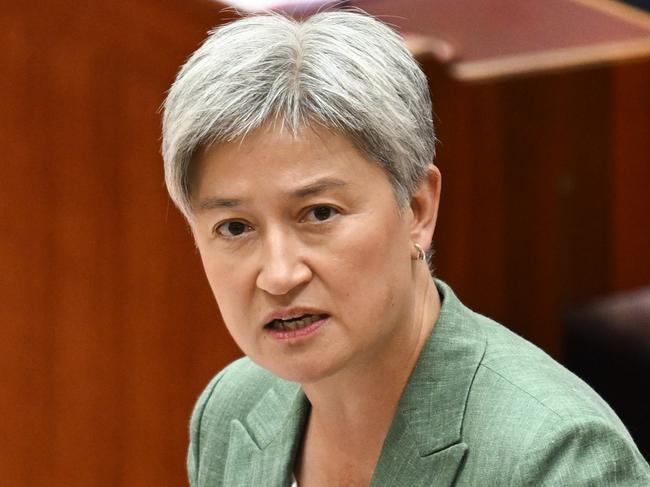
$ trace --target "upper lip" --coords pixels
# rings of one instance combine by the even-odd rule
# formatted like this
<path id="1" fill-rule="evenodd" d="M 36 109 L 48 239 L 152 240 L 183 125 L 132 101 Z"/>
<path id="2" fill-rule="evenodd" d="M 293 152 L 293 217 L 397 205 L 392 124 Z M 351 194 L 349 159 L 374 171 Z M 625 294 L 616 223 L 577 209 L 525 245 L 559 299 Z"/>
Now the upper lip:
<path id="1" fill-rule="evenodd" d="M 322 310 L 310 307 L 292 307 L 287 309 L 276 310 L 266 315 L 262 322 L 263 327 L 275 320 L 283 320 L 300 317 L 306 315 L 330 315 Z"/>

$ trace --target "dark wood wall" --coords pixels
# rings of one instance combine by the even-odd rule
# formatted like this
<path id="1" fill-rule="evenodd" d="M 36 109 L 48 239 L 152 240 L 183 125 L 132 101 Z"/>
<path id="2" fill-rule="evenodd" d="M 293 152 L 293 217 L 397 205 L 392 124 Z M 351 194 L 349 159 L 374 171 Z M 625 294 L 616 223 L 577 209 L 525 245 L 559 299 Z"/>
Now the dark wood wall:
<path id="1" fill-rule="evenodd" d="M 140 0 L 93 2 L 50 0 L 46 2 L 4 2 L 0 14 L 0 149 L 0 372 L 0 484 L 10 486 L 184 486 L 188 417 L 197 395 L 213 373 L 239 354 L 222 325 L 186 226 L 166 196 L 159 150 L 160 116 L 158 110 L 180 64 L 196 48 L 210 27 L 224 20 L 217 4 L 204 2 Z"/>
<path id="2" fill-rule="evenodd" d="M 429 71 L 440 140 L 438 162 L 443 175 L 442 207 L 435 241 L 438 252 L 438 271 L 472 307 L 512 327 L 559 358 L 562 353 L 562 316 L 568 307 L 602 295 L 650 284 L 650 161 L 650 99 L 646 87 L 650 85 L 650 61 L 607 66 L 476 83 L 455 82 L 430 61 L 423 61 Z"/>
<path id="3" fill-rule="evenodd" d="M 437 274 L 450 283 L 460 297 L 473 308 L 504 323 L 561 360 L 563 345 L 562 319 L 566 310 L 585 300 L 650 284 L 650 16 L 607 0 L 592 1 L 554 0 L 540 7 L 540 2 L 448 0 L 414 0 L 398 3 L 387 0 L 357 0 L 352 3 L 393 24 L 406 35 L 422 37 L 414 45 L 429 44 L 435 48 L 421 50 L 418 57 L 429 79 L 439 142 L 437 160 L 444 179 L 439 223 L 434 238 Z M 485 62 L 482 75 L 469 75 L 469 66 Z M 626 44 L 632 41 L 645 43 L 643 50 L 631 51 Z M 440 41 L 448 47 L 447 58 L 441 54 Z M 600 55 L 608 50 L 619 54 L 606 58 Z"/>
<path id="4" fill-rule="evenodd" d="M 612 143 L 608 151 L 611 157 L 612 177 L 610 183 L 613 219 L 611 229 L 612 255 L 611 289 L 619 290 L 635 288 L 650 285 L 650 59 L 642 62 L 628 64 L 617 68 L 610 75 L 612 107 L 611 133 Z"/>

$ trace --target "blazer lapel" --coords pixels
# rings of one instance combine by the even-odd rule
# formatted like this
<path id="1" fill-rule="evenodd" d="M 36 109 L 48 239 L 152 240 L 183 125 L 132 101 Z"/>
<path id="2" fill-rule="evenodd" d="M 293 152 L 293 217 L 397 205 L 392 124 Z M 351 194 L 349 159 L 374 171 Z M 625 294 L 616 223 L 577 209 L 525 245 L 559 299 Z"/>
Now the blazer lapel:
<path id="1" fill-rule="evenodd" d="M 370 485 L 372 487 L 402 487 L 406 485 L 410 487 L 417 487 L 448 486 L 452 484 L 462 460 L 467 450 L 467 445 L 463 443 L 457 443 L 429 455 L 422 456 L 417 446 L 414 435 L 403 418 L 396 419 L 392 426 Z"/>
<path id="2" fill-rule="evenodd" d="M 436 281 L 442 300 L 441 312 L 431 335 L 425 344 L 402 395 L 371 482 L 371 487 L 411 486 L 416 487 L 447 486 L 452 485 L 468 447 L 462 440 L 462 425 L 471 384 L 485 351 L 486 341 L 484 334 L 472 323 L 471 312 L 461 304 L 449 287 L 440 281 Z"/>
<path id="3" fill-rule="evenodd" d="M 229 443 L 224 475 L 224 485 L 231 487 L 248 487 L 257 485 L 280 486 L 289 486 L 293 463 L 310 406 L 299 385 L 284 381 L 268 391 L 248 415 L 245 422 L 235 420 L 231 422 Z"/>

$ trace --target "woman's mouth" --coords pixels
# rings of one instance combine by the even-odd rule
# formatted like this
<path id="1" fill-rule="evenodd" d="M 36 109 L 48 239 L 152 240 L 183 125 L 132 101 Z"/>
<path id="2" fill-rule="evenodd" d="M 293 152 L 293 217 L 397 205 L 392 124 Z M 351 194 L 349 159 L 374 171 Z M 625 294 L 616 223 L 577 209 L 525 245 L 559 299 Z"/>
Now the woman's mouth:
<path id="1" fill-rule="evenodd" d="M 292 331 L 304 328 L 316 322 L 327 318 L 327 315 L 323 314 L 306 314 L 298 317 L 287 319 L 274 319 L 263 328 L 282 331 Z"/>
<path id="2" fill-rule="evenodd" d="M 273 336 L 278 339 L 286 339 L 297 338 L 309 335 L 318 329 L 330 316 L 326 314 L 306 314 L 295 317 L 284 319 L 275 319 L 265 325 L 264 329 L 268 331 Z"/>

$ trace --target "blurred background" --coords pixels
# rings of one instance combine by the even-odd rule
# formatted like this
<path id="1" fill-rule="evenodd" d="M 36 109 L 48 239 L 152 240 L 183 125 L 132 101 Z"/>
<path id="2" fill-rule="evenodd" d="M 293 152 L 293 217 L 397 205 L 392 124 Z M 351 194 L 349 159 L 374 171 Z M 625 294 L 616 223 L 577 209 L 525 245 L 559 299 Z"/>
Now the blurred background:
<path id="1" fill-rule="evenodd" d="M 160 106 L 178 68 L 212 27 L 240 15 L 222 3 L 205 0 L 115 0 L 108 2 L 43 1 L 39 2 L 1 2 L 0 11 L 0 433 L 0 484 L 14 486 L 184 486 L 188 417 L 199 392 L 215 372 L 240 355 L 221 322 L 186 225 L 165 194 L 160 154 Z M 437 162 L 443 174 L 443 200 L 435 239 L 437 272 L 470 307 L 498 320 L 535 343 L 582 376 L 613 405 L 648 458 L 650 435 L 647 405 L 650 380 L 650 22 L 648 1 L 572 0 L 363 0 L 338 2 L 327 8 L 360 7 L 400 29 L 429 77 L 439 141 Z M 282 9 L 299 17 L 332 2 L 284 2 Z M 245 11 L 280 3 L 244 1 L 232 2 Z"/>

